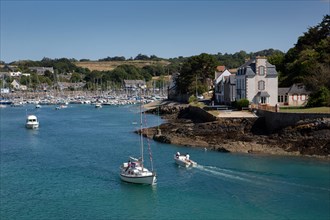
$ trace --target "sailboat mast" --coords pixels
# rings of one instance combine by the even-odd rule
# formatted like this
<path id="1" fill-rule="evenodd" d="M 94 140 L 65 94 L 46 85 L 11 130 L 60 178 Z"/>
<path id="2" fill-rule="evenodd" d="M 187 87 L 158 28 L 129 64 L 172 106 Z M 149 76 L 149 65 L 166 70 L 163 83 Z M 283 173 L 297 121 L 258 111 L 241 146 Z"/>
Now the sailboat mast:
<path id="1" fill-rule="evenodd" d="M 140 135 L 141 151 L 141 161 L 142 159 L 141 164 L 143 170 L 143 164 L 144 160 L 143 151 L 144 146 L 143 141 L 142 130 L 143 126 L 142 125 L 143 121 L 142 116 L 142 95 L 140 95 Z"/>

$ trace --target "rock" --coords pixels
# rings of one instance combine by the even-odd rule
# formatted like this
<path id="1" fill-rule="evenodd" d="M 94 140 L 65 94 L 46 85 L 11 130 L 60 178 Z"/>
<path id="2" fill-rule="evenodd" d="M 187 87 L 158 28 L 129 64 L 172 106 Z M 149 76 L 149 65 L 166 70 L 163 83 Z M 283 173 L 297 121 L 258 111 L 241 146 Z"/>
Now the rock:
<path id="1" fill-rule="evenodd" d="M 222 153 L 229 153 L 230 151 L 222 147 L 219 147 L 215 150 Z"/>
<path id="2" fill-rule="evenodd" d="M 162 135 L 154 135 L 153 138 L 154 140 L 162 143 L 171 144 L 171 140 L 166 136 Z"/>
<path id="3" fill-rule="evenodd" d="M 148 133 L 148 137 L 150 137 L 157 141 L 164 143 L 171 143 L 188 146 L 205 147 L 221 152 L 253 152 L 273 154 L 294 155 L 311 155 L 329 157 L 330 153 L 330 119 L 326 118 L 312 119 L 299 121 L 296 125 L 290 126 L 272 134 L 268 134 L 265 130 L 265 124 L 263 118 L 225 118 L 210 122 L 202 122 L 199 120 L 194 120 L 187 109 L 187 105 L 165 106 L 161 107 L 161 113 L 166 115 L 167 122 L 159 126 L 162 132 L 161 135 L 155 135 L 158 129 L 154 128 L 143 129 L 143 133 Z"/>

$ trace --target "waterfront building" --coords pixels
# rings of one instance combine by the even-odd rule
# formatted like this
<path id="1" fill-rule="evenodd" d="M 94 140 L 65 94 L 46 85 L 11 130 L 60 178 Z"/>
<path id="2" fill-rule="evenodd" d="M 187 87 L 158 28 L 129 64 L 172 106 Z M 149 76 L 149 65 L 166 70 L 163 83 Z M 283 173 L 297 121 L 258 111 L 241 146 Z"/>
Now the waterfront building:
<path id="1" fill-rule="evenodd" d="M 304 106 L 307 104 L 309 95 L 310 93 L 311 92 L 307 91 L 304 85 L 300 83 L 296 84 L 294 84 L 290 87 L 280 88 L 278 88 L 278 103 L 282 106 Z"/>
<path id="2" fill-rule="evenodd" d="M 225 100 L 225 77 L 227 77 L 231 75 L 231 71 L 227 70 L 225 66 L 217 66 L 215 73 L 214 89 L 215 95 L 215 100 L 217 103 L 224 104 Z"/>
<path id="3" fill-rule="evenodd" d="M 226 76 L 224 78 L 224 104 L 229 105 L 236 100 L 236 75 L 234 74 L 230 74 L 232 75 Z"/>
<path id="4" fill-rule="evenodd" d="M 249 100 L 251 104 L 257 104 L 275 106 L 278 100 L 278 74 L 276 70 L 276 67 L 268 62 L 266 57 L 256 57 L 255 59 L 251 59 L 244 64 L 238 68 L 236 78 L 236 100 L 245 99 Z"/>

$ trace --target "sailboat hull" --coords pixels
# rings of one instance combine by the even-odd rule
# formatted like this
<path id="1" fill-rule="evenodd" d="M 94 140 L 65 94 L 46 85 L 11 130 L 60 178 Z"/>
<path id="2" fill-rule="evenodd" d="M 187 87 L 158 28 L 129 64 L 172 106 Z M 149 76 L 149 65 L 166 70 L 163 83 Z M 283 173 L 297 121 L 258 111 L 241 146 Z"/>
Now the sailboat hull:
<path id="1" fill-rule="evenodd" d="M 156 175 L 154 174 L 147 176 L 134 176 L 130 175 L 120 174 L 120 176 L 121 180 L 126 182 L 140 184 L 147 184 L 152 185 L 156 183 Z"/>

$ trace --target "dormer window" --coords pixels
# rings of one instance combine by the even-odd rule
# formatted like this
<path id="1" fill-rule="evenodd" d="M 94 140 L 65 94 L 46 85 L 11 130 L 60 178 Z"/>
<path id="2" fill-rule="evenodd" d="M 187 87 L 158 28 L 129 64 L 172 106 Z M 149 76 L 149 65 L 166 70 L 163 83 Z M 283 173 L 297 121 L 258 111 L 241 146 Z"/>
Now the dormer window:
<path id="1" fill-rule="evenodd" d="M 259 66 L 259 75 L 264 76 L 265 74 L 265 67 L 263 66 Z"/>

